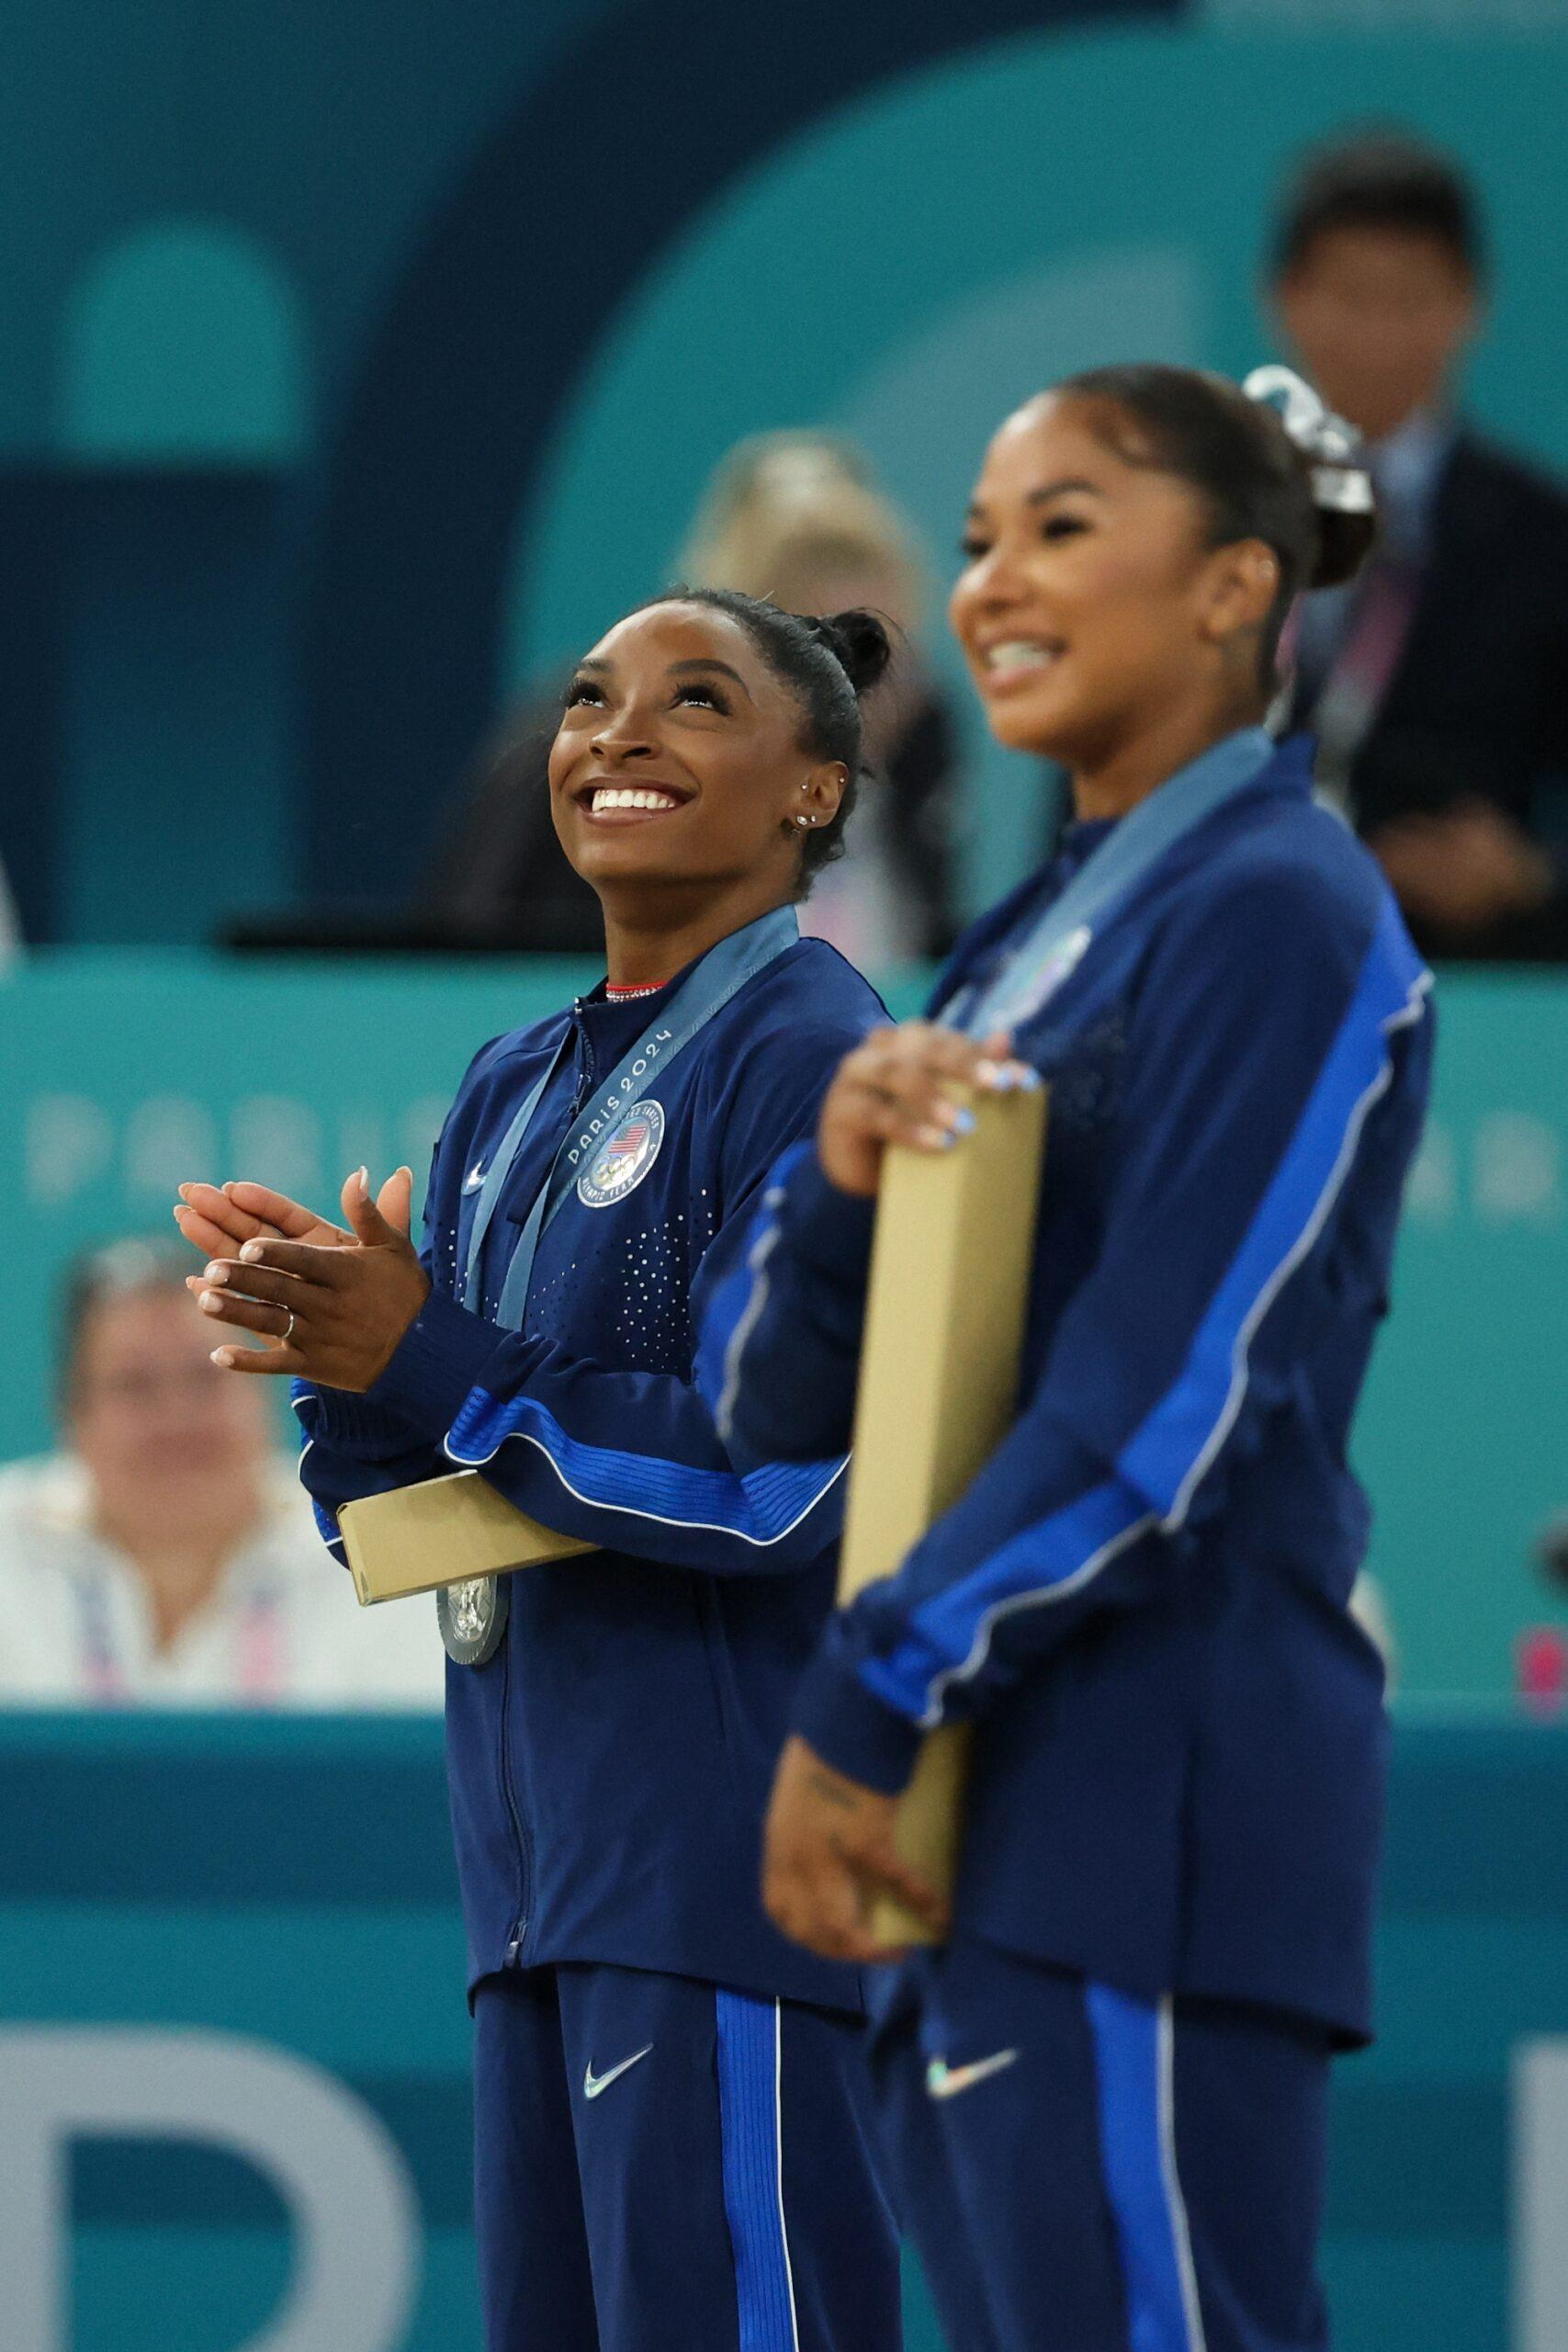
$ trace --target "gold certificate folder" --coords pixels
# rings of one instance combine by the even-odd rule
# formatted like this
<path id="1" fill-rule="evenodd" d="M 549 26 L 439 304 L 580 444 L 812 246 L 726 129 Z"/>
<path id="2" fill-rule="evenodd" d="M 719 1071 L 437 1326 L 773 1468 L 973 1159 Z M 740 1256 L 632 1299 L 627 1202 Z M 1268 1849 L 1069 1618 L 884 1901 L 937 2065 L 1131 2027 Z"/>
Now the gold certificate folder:
<path id="1" fill-rule="evenodd" d="M 841 1604 L 895 1570 L 930 1526 L 967 1488 L 1004 1437 L 1014 1417 L 1044 1149 L 1046 1099 L 1043 1090 L 960 1098 L 976 1115 L 974 1130 L 942 1155 L 893 1147 L 886 1155 L 879 1191 L 839 1590 Z M 952 1725 L 929 1735 L 898 1814 L 899 1850 L 944 1894 L 951 1892 L 958 1846 L 966 1730 Z M 874 1932 L 889 1944 L 933 1940 L 931 1931 L 901 1905 L 879 1905 Z"/>
<path id="2" fill-rule="evenodd" d="M 472 1469 L 349 1502 L 339 1510 L 338 1522 L 358 1599 L 362 1606 L 433 1590 L 459 1581 L 568 1557 L 597 1548 L 588 1543 L 550 1531 L 519 1511 Z"/>

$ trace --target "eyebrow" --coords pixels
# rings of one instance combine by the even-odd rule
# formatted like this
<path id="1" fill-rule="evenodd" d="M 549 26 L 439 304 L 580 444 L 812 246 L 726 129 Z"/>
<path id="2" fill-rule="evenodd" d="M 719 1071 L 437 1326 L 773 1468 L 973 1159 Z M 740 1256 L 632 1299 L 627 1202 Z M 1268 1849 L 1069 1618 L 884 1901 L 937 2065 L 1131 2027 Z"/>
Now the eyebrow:
<path id="1" fill-rule="evenodd" d="M 715 658 L 693 658 L 671 664 L 671 674 L 676 675 L 705 671 L 718 672 L 730 679 L 751 698 L 746 681 L 737 670 L 724 661 Z"/>
<path id="2" fill-rule="evenodd" d="M 1066 492 L 1087 492 L 1096 495 L 1105 495 L 1102 486 L 1082 477 L 1068 477 L 1041 485 L 1026 493 L 1025 503 L 1032 507 L 1039 507 Z M 985 512 L 978 501 L 971 503 L 968 512 L 971 520 Z"/>
<path id="3" fill-rule="evenodd" d="M 739 672 L 728 663 L 716 658 L 691 658 L 669 664 L 669 675 L 677 676 L 700 672 L 718 672 L 731 679 L 750 699 L 753 699 L 745 680 Z M 576 663 L 576 673 L 612 673 L 615 666 L 609 659 L 588 657 Z"/>

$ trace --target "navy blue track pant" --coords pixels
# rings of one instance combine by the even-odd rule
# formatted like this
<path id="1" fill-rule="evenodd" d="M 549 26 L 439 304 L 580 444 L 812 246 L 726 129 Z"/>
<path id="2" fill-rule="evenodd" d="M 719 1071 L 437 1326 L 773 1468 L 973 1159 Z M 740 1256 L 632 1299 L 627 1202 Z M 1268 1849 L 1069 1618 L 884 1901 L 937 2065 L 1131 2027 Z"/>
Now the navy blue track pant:
<path id="1" fill-rule="evenodd" d="M 1222 2004 L 1148 2003 L 1077 1976 L 967 1941 L 906 1962 L 884 1987 L 872 2040 L 873 2075 L 893 2178 L 952 2352 L 1323 2352 L 1328 2335 L 1314 2260 L 1321 2209 L 1329 2050 L 1320 2031 L 1269 2013 Z"/>
<path id="2" fill-rule="evenodd" d="M 476 1992 L 476 2215 L 487 2352 L 896 2352 L 900 2341 L 897 2230 L 880 2181 L 861 2020 L 682 1978 L 606 1966 L 558 1966 L 485 1978 Z"/>

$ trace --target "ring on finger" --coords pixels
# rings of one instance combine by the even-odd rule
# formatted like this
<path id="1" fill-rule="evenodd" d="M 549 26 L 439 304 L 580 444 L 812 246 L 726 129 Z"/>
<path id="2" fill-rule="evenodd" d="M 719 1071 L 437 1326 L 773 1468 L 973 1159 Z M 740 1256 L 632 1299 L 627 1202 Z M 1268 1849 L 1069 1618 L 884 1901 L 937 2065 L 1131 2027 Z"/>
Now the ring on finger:
<path id="1" fill-rule="evenodd" d="M 290 1341 L 294 1331 L 296 1318 L 293 1312 L 286 1310 L 287 1317 L 285 1327 L 280 1336 L 280 1344 L 287 1344 Z"/>

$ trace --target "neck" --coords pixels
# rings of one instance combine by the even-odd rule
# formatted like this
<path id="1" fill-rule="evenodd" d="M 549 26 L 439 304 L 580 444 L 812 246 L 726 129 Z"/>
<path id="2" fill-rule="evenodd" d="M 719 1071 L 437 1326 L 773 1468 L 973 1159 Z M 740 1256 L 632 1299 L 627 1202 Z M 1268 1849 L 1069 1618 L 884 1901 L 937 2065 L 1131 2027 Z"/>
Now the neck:
<path id="1" fill-rule="evenodd" d="M 218 1509 L 171 1526 L 167 1512 L 128 1500 L 121 1506 L 100 1498 L 94 1521 L 98 1534 L 130 1559 L 141 1577 L 152 1619 L 158 1649 L 166 1649 L 211 1600 L 220 1582 L 226 1564 L 258 1521 L 262 1499 L 249 1481 L 243 1481 Z"/>
<path id="2" fill-rule="evenodd" d="M 1245 707 L 1200 713 L 1181 712 L 1141 732 L 1131 741 L 1071 768 L 1071 785 L 1075 816 L 1080 820 L 1118 819 L 1125 815 L 1178 772 L 1233 733 L 1261 722 L 1255 703 Z"/>
<path id="3" fill-rule="evenodd" d="M 667 980 L 725 938 L 791 900 L 794 876 L 788 882 L 760 883 L 752 876 L 719 887 L 675 885 L 616 896 L 603 892 L 608 983 L 616 988 L 644 987 Z"/>

